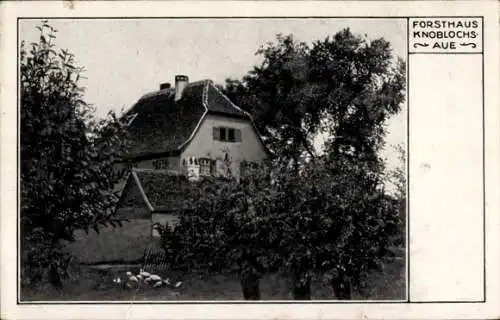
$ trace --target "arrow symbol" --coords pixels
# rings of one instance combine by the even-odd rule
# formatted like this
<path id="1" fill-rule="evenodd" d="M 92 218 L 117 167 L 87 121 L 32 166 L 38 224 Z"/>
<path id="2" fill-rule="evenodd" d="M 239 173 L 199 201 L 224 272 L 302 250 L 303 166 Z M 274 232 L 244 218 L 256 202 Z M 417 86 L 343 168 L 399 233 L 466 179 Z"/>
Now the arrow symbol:
<path id="1" fill-rule="evenodd" d="M 421 47 L 427 47 L 430 45 L 426 43 L 414 43 L 413 46 L 414 48 Z"/>
<path id="2" fill-rule="evenodd" d="M 459 45 L 464 46 L 472 46 L 472 48 L 476 48 L 478 46 L 474 43 L 462 43 Z"/>

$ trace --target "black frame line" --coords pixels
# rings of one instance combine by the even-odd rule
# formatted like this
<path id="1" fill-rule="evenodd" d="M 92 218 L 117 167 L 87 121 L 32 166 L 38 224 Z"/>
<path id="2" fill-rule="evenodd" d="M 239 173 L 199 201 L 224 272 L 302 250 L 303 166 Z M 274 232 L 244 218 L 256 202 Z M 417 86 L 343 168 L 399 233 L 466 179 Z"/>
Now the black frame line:
<path id="1" fill-rule="evenodd" d="M 45 17 L 18 17 L 17 20 L 38 20 L 42 19 L 59 20 L 65 19 L 72 20 L 118 20 L 132 20 L 136 19 L 153 20 L 160 19 L 158 20 L 199 19 L 205 20 L 216 19 L 226 20 L 229 19 L 302 19 L 367 19 L 365 20 L 374 19 L 398 19 L 421 18 L 477 18 L 475 19 L 483 18 L 483 16 L 444 16 L 440 15 L 434 16 L 399 16 L 395 15 L 391 16 L 281 16 L 271 15 L 269 16 L 120 16 L 110 16 L 78 17 L 71 16 Z"/>
<path id="2" fill-rule="evenodd" d="M 486 175 L 485 152 L 485 88 L 485 83 L 484 79 L 485 63 L 484 53 L 485 49 L 484 44 L 485 44 L 484 37 L 485 39 L 484 26 L 484 17 L 481 17 L 481 25 L 482 39 L 481 37 L 482 49 L 481 55 L 482 57 L 481 61 L 482 67 L 482 131 L 482 173 L 483 183 L 482 187 L 483 199 L 483 301 L 486 302 L 487 291 L 486 282 L 486 188 L 485 183 Z"/>
<path id="3" fill-rule="evenodd" d="M 439 55 L 443 54 L 448 55 L 465 54 L 483 54 L 482 50 L 477 52 L 411 52 L 408 54 L 434 54 Z"/>
<path id="4" fill-rule="evenodd" d="M 408 303 L 412 304 L 457 303 L 486 303 L 486 242 L 486 214 L 485 171 L 485 105 L 484 62 L 484 16 L 456 16 L 452 17 L 440 16 L 412 16 L 407 18 L 407 69 L 407 118 L 407 166 L 407 201 L 408 205 L 407 210 L 407 239 L 409 242 L 410 222 L 409 216 L 410 208 L 410 176 L 409 172 L 410 146 L 410 132 L 409 109 L 410 85 L 409 72 L 410 68 L 409 57 L 416 54 L 452 55 L 471 54 L 481 55 L 482 99 L 482 202 L 483 242 L 483 299 L 478 301 L 411 301 L 410 296 L 410 261 L 411 257 L 410 250 L 410 241 L 407 245 L 408 281 L 407 285 L 408 291 Z M 481 51 L 475 52 L 410 52 L 409 18 L 434 18 L 470 18 L 481 19 Z"/>
<path id="5" fill-rule="evenodd" d="M 486 230 L 485 205 L 486 201 L 485 188 L 485 100 L 484 77 L 484 16 L 434 16 L 429 16 L 215 16 L 211 17 L 203 16 L 178 16 L 174 17 L 156 16 L 134 16 L 70 17 L 17 17 L 17 30 L 16 35 L 17 51 L 16 55 L 17 109 L 17 150 L 16 159 L 17 163 L 16 200 L 18 211 L 16 217 L 17 228 L 16 233 L 16 246 L 17 250 L 16 269 L 16 305 L 129 305 L 134 304 L 141 305 L 174 304 L 178 305 L 211 304 L 219 305 L 232 304 L 298 304 L 349 304 L 354 305 L 377 304 L 469 304 L 486 303 Z M 189 20 L 194 19 L 198 20 L 259 19 L 342 19 L 406 19 L 407 37 L 406 72 L 406 91 L 407 118 L 406 128 L 407 132 L 406 141 L 406 186 L 407 190 L 406 223 L 406 299 L 398 300 L 372 300 L 362 301 L 322 300 L 302 302 L 293 300 L 287 301 L 222 301 L 63 301 L 20 301 L 20 279 L 19 275 L 20 259 L 20 183 L 19 179 L 20 169 L 20 116 L 19 49 L 19 20 L 44 20 L 42 19 L 57 20 L 135 20 L 139 19 L 148 20 Z M 411 301 L 410 294 L 410 187 L 409 161 L 410 157 L 410 112 L 409 108 L 410 92 L 409 88 L 410 84 L 409 72 L 410 68 L 409 58 L 411 54 L 482 54 L 482 143 L 483 213 L 483 283 L 484 293 L 483 300 L 471 301 Z M 428 52 L 410 53 L 409 42 L 409 18 L 470 18 L 481 19 L 482 25 L 482 51 L 475 53 L 470 52 L 452 53 L 434 53 Z"/>
<path id="6" fill-rule="evenodd" d="M 459 55 L 466 54 L 464 55 L 471 54 L 483 54 L 482 50 L 481 52 L 477 51 L 479 52 L 414 52 L 408 53 L 411 55 L 419 54 L 423 54 L 442 55 Z"/>
<path id="7" fill-rule="evenodd" d="M 406 148 L 406 240 L 406 257 L 407 279 L 407 303 L 411 303 L 410 298 L 410 239 L 410 218 L 409 214 L 410 208 L 410 171 L 409 173 L 410 165 L 410 133 L 410 106 L 409 102 L 410 92 L 409 88 L 410 82 L 410 68 L 409 57 L 410 47 L 409 40 L 410 30 L 409 24 L 410 17 L 406 17 L 407 39 L 406 72 L 406 105 L 407 109 L 406 130 L 407 135 Z"/>

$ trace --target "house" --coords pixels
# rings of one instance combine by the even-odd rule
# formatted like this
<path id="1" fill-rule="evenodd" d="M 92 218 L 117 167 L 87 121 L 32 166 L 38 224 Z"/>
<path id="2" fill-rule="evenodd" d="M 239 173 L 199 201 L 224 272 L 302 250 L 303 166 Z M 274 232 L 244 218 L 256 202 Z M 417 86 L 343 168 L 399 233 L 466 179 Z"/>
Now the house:
<path id="1" fill-rule="evenodd" d="M 209 79 L 190 83 L 187 76 L 176 75 L 174 88 L 168 83 L 161 84 L 159 90 L 144 95 L 138 101 L 126 114 L 130 119 L 129 128 L 131 144 L 128 154 L 122 161 L 122 168 L 133 168 L 165 170 L 187 174 L 192 180 L 202 176 L 225 176 L 230 175 L 239 178 L 242 164 L 249 162 L 258 162 L 266 157 L 267 151 L 250 115 L 231 102 Z"/>
<path id="2" fill-rule="evenodd" d="M 177 204 L 182 202 L 182 190 L 189 187 L 188 181 L 195 181 L 207 176 L 223 177 L 232 176 L 239 179 L 245 164 L 259 162 L 266 157 L 267 151 L 250 115 L 231 102 L 214 84 L 210 79 L 189 83 L 187 76 L 177 75 L 173 89 L 169 83 L 161 84 L 159 90 L 144 95 L 138 101 L 125 115 L 129 118 L 130 147 L 127 156 L 121 161 L 121 168 L 130 172 L 122 192 L 117 215 L 131 219 L 151 219 L 152 224 L 157 223 L 174 222 L 178 211 Z M 152 236 L 159 235 L 152 229 Z"/>

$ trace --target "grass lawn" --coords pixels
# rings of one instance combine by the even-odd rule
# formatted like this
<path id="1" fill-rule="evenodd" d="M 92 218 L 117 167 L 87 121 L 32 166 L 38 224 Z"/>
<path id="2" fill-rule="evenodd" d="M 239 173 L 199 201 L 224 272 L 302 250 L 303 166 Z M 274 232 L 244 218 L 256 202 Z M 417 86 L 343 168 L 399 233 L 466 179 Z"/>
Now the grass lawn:
<path id="1" fill-rule="evenodd" d="M 234 275 L 214 275 L 208 276 L 193 274 L 169 273 L 168 277 L 173 281 L 183 281 L 179 289 L 155 288 L 143 286 L 138 289 L 127 289 L 119 286 L 112 281 L 115 276 L 123 277 L 127 270 L 136 271 L 137 268 L 114 268 L 103 270 L 98 270 L 87 266 L 81 265 L 72 270 L 71 279 L 66 281 L 64 286 L 60 291 L 48 285 L 22 288 L 21 301 L 137 301 L 160 300 L 164 301 L 173 300 L 243 300 L 238 277 Z M 353 293 L 353 299 L 360 300 L 370 299 L 375 300 L 398 300 L 405 299 L 405 265 L 403 259 L 397 259 L 387 263 L 383 271 L 374 272 L 368 276 L 369 289 L 362 293 L 357 290 Z M 289 288 L 289 282 L 282 277 L 272 274 L 264 277 L 260 282 L 262 300 L 292 300 Z M 330 300 L 334 299 L 331 288 L 318 279 L 312 286 L 312 298 L 320 300 Z"/>
<path id="2" fill-rule="evenodd" d="M 118 228 L 106 227 L 101 227 L 99 235 L 93 230 L 89 230 L 88 234 L 80 230 L 75 233 L 76 241 L 66 245 L 66 250 L 74 256 L 79 263 L 92 264 L 108 261 L 132 261 L 142 259 L 145 249 L 151 241 L 151 219 L 133 219 L 128 222 L 124 222 L 123 226 Z"/>

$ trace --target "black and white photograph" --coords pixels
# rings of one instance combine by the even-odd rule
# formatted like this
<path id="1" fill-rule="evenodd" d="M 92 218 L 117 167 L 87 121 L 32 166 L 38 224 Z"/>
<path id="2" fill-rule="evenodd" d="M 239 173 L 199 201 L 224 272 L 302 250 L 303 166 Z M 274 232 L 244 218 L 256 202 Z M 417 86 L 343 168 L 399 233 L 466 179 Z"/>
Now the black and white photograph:
<path id="1" fill-rule="evenodd" d="M 21 301 L 67 300 L 84 301 L 118 300 L 406 300 L 406 186 L 405 179 L 406 107 L 406 22 L 402 19 L 165 19 L 28 19 L 19 21 L 21 189 Z"/>
<path id="2" fill-rule="evenodd" d="M 149 1 L 7 1 L 0 3 L 0 211 L 0 319 L 39 319 L 290 319 L 499 319 L 500 284 L 500 155 L 499 62 L 500 8 L 495 1 Z"/>

